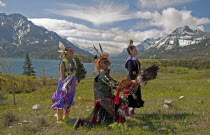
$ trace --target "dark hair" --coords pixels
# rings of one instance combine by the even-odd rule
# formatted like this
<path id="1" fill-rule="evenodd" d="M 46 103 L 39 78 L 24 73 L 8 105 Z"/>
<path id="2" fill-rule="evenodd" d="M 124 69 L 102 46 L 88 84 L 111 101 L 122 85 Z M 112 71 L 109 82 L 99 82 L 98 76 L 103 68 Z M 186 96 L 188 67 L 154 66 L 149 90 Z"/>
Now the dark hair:
<path id="1" fill-rule="evenodd" d="M 128 54 L 131 55 L 130 50 L 132 50 L 136 47 L 133 45 L 129 45 L 127 49 Z"/>
<path id="2" fill-rule="evenodd" d="M 68 51 L 68 48 L 69 48 L 73 49 L 71 47 L 65 47 L 65 51 Z"/>

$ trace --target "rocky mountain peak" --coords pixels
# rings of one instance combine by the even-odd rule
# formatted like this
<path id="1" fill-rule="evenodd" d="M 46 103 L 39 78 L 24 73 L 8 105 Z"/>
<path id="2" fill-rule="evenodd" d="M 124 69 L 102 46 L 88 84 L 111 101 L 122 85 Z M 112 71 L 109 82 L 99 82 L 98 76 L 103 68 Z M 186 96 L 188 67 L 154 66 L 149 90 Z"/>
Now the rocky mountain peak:
<path id="1" fill-rule="evenodd" d="M 9 17 L 11 20 L 20 21 L 18 20 L 23 20 L 28 21 L 28 19 L 24 16 L 18 13 L 15 13 L 8 15 L 8 19 Z"/>
<path id="2" fill-rule="evenodd" d="M 183 32 L 194 33 L 194 31 L 187 26 L 182 26 L 184 27 L 180 27 L 176 29 L 172 32 L 172 34 L 176 34 L 183 33 Z"/>
<path id="3" fill-rule="evenodd" d="M 167 50 L 174 49 L 172 48 L 187 46 L 192 44 L 196 44 L 209 37 L 209 33 L 203 32 L 199 30 L 193 30 L 188 27 L 189 26 L 183 26 L 185 27 L 180 27 L 175 30 L 170 34 L 166 37 L 162 39 L 157 43 L 152 46 L 159 49 L 160 48 Z"/>
<path id="4" fill-rule="evenodd" d="M 3 13 L 0 13 L 0 51 L 1 57 L 24 57 L 24 56 L 26 52 L 31 53 L 31 55 L 37 58 L 54 58 L 58 57 L 58 52 L 57 54 L 58 46 L 58 42 L 61 42 L 66 46 L 72 47 L 74 50 L 76 55 L 93 56 L 90 53 L 81 49 L 66 39 L 61 37 L 57 34 L 55 32 L 49 31 L 46 28 L 37 26 L 35 25 L 24 16 L 20 14 L 13 14 L 7 15 Z M 44 56 L 47 55 L 46 57 Z"/>

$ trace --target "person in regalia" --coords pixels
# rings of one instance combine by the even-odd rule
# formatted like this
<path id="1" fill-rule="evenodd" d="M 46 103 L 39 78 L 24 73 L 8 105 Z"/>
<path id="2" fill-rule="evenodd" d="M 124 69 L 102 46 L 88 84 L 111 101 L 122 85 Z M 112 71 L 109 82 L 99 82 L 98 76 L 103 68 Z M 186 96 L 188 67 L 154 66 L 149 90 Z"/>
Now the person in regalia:
<path id="1" fill-rule="evenodd" d="M 98 74 L 94 79 L 94 108 L 90 116 L 86 119 L 80 119 L 79 117 L 75 123 L 74 128 L 76 129 L 80 126 L 87 123 L 93 125 L 102 123 L 105 124 L 110 124 L 114 122 L 120 123 L 124 123 L 125 122 L 125 118 L 123 113 L 126 107 L 126 101 L 118 100 L 120 102 L 116 104 L 114 101 L 115 96 L 114 95 L 114 91 L 119 83 L 110 76 L 110 71 L 111 69 L 109 67 L 111 64 L 109 60 L 109 54 L 104 52 L 100 44 L 99 44 L 101 51 L 101 53 L 97 50 L 95 46 L 94 47 L 98 53 L 99 54 L 95 56 L 95 64 L 96 70 Z"/>
<path id="2" fill-rule="evenodd" d="M 138 74 L 141 73 L 141 64 L 136 57 L 138 53 L 137 49 L 133 44 L 133 40 L 129 40 L 128 42 L 128 46 L 127 51 L 129 55 L 126 60 L 125 68 L 127 69 L 128 73 L 127 78 L 131 80 L 132 80 L 133 84 L 138 83 L 136 79 Z M 138 87 L 135 93 L 129 95 L 128 97 L 129 105 L 128 104 L 129 108 L 126 111 L 126 115 L 130 115 L 135 114 L 135 108 L 138 108 L 143 107 L 144 103 L 144 101 L 142 99 L 140 85 L 138 85 Z"/>
<path id="3" fill-rule="evenodd" d="M 53 104 L 51 107 L 52 109 L 57 111 L 56 115 L 57 119 L 57 123 L 62 123 L 69 120 L 69 114 L 71 106 L 75 105 L 74 104 L 74 97 L 76 90 L 76 78 L 75 74 L 77 67 L 76 62 L 73 58 L 74 52 L 72 48 L 70 47 L 66 47 L 60 42 L 59 41 L 59 45 L 60 51 L 59 49 L 60 54 L 60 58 L 62 58 L 62 60 L 60 62 L 59 67 L 60 77 L 58 81 L 58 85 L 55 93 L 53 94 L 52 99 Z"/>

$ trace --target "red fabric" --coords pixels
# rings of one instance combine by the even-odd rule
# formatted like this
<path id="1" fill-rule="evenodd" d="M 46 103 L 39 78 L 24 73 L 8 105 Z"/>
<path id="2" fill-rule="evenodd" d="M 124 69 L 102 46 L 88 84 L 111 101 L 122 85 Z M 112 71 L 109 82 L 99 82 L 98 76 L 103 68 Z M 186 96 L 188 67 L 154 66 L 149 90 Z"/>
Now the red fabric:
<path id="1" fill-rule="evenodd" d="M 128 88 L 124 93 L 123 91 L 123 95 L 129 94 L 129 93 L 131 89 L 132 88 Z"/>
<path id="2" fill-rule="evenodd" d="M 95 101 L 100 104 L 102 106 L 108 111 L 110 115 L 115 115 L 115 113 L 113 109 L 111 108 L 114 106 L 113 101 L 111 105 L 113 106 L 110 108 L 111 107 L 106 107 L 101 100 L 101 99 Z M 111 102 L 112 98 L 111 100 L 111 97 L 106 98 L 109 99 L 107 100 Z"/>
<path id="3" fill-rule="evenodd" d="M 119 101 L 120 89 L 121 91 L 120 85 L 118 85 L 117 90 L 116 97 L 115 95 L 114 103 L 118 105 L 120 102 Z M 124 93 L 123 91 L 123 95 L 129 94 L 130 91 L 133 85 L 132 81 L 131 83 L 129 86 L 128 86 L 126 91 Z M 126 80 L 130 80 L 131 81 L 130 79 L 124 79 Z"/>
<path id="4" fill-rule="evenodd" d="M 119 103 L 119 92 L 120 94 L 119 90 L 118 88 L 117 93 L 114 99 L 114 103 L 118 105 Z"/>
<path id="5" fill-rule="evenodd" d="M 97 102 L 96 103 L 95 101 L 93 114 L 92 123 L 95 124 L 97 123 L 97 114 L 99 110 L 98 109 Z"/>
<path id="6" fill-rule="evenodd" d="M 120 115 L 117 121 L 117 123 L 124 123 L 125 121 L 125 117 L 121 116 Z"/>
<path id="7" fill-rule="evenodd" d="M 54 102 L 58 101 L 58 99 L 52 99 L 52 102 Z"/>
<path id="8" fill-rule="evenodd" d="M 118 118 L 116 122 L 119 123 L 123 123 L 127 120 L 125 120 L 125 111 L 127 108 L 126 106 L 122 104 L 119 109 L 121 111 L 119 112 L 124 112 L 124 113 L 118 113 Z"/>
<path id="9" fill-rule="evenodd" d="M 105 110 L 106 109 L 110 115 L 115 116 L 115 113 L 113 109 L 109 107 L 105 107 L 102 101 L 100 100 L 102 99 L 99 99 L 95 101 L 94 105 L 93 116 L 92 120 L 91 120 L 93 124 L 97 124 L 98 123 L 97 119 L 97 115 L 99 110 L 99 105 L 103 106 Z M 111 102 L 112 98 L 111 100 L 111 97 L 106 98 L 109 99 L 107 100 Z M 112 104 L 114 107 L 113 103 L 112 101 Z"/>

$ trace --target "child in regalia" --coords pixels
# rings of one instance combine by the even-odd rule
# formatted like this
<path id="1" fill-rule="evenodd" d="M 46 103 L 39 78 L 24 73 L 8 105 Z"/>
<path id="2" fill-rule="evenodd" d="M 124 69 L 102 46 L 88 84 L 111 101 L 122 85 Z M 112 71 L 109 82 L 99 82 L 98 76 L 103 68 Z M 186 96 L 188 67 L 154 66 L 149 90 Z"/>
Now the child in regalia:
<path id="1" fill-rule="evenodd" d="M 57 123 L 62 123 L 63 121 L 67 121 L 69 118 L 70 107 L 74 105 L 74 97 L 76 90 L 76 78 L 75 73 L 77 68 L 76 63 L 76 61 L 72 58 L 74 54 L 74 52 L 72 48 L 70 47 L 66 47 L 61 43 L 59 41 L 59 45 L 60 49 L 59 52 L 61 53 L 60 56 L 62 59 L 59 66 L 60 77 L 58 81 L 58 86 L 55 93 L 54 93 L 52 97 L 52 102 L 54 103 L 51 108 L 57 111 L 56 115 L 57 119 Z"/>

